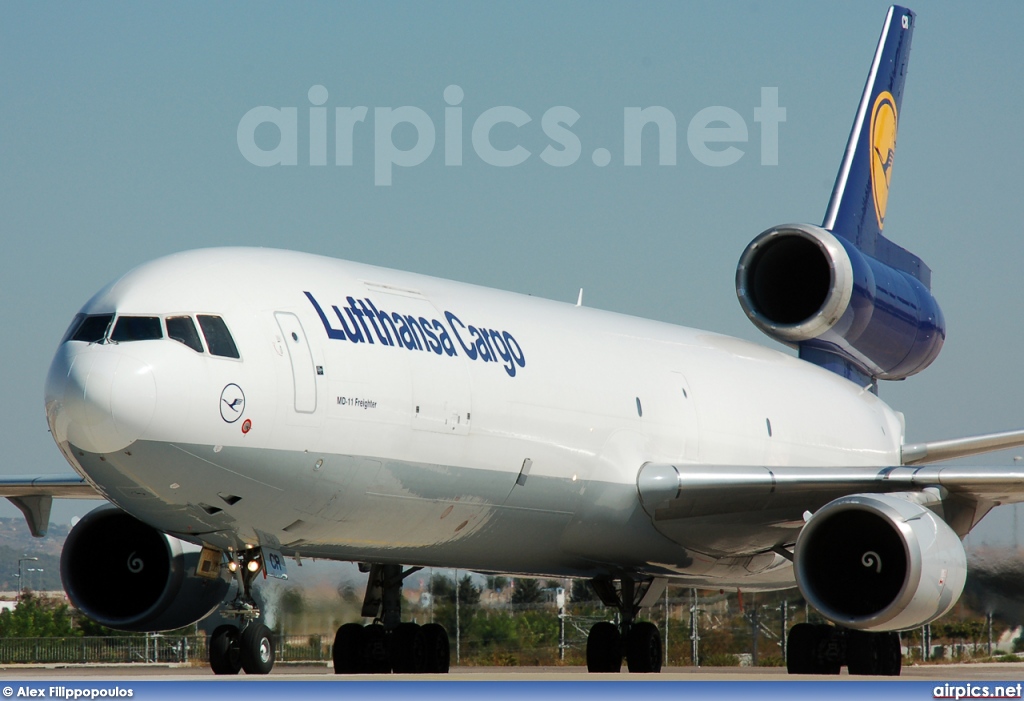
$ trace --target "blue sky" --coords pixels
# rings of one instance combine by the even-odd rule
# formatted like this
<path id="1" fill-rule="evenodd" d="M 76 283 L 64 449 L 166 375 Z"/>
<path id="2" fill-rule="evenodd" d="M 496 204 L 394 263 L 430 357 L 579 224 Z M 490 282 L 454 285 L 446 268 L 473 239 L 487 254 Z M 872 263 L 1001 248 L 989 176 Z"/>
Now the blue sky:
<path id="1" fill-rule="evenodd" d="M 0 312 L 7 338 L 0 353 L 0 432 L 6 473 L 62 472 L 68 469 L 47 434 L 42 403 L 44 376 L 57 342 L 74 313 L 101 286 L 139 263 L 177 250 L 213 245 L 249 245 L 292 248 L 570 301 L 583 286 L 586 305 L 705 328 L 772 345 L 745 319 L 734 295 L 735 264 L 748 241 L 770 225 L 793 221 L 820 223 L 887 6 L 885 2 L 418 3 L 273 4 L 5 3 L 0 7 Z M 1016 215 L 1024 180 L 1022 4 L 993 2 L 977 8 L 937 1 L 911 8 L 918 12 L 885 232 L 928 262 L 950 334 L 940 359 L 919 377 L 882 387 L 882 396 L 907 416 L 909 441 L 928 440 L 1024 426 L 1020 270 L 1024 247 Z M 391 186 L 375 186 L 375 108 L 421 109 L 436 127 L 437 144 L 420 165 L 394 168 Z M 258 106 L 297 108 L 297 166 L 258 167 L 238 148 L 238 122 Z M 741 159 L 727 167 L 706 166 L 687 148 L 687 125 L 707 107 L 728 107 L 749 128 Z M 677 121 L 676 165 L 658 165 L 658 144 L 645 136 L 641 166 L 624 166 L 624 109 L 663 106 Z M 487 109 L 514 106 L 532 119 L 521 127 L 498 125 L 492 135 L 496 148 L 523 146 L 531 155 L 520 165 L 499 168 L 482 160 L 471 147 L 471 126 Z M 550 166 L 539 156 L 550 142 L 541 122 L 552 107 L 572 107 L 582 155 L 569 167 Z M 764 87 L 775 87 L 788 117 L 779 127 L 778 166 L 761 164 L 761 136 L 753 117 Z M 309 89 L 324 87 L 330 127 L 326 166 L 309 166 Z M 445 89 L 454 84 L 463 90 L 463 164 L 445 166 Z M 333 108 L 367 106 L 368 118 L 354 127 L 352 166 L 334 165 Z M 417 132 L 401 124 L 390 134 L 398 149 L 412 148 Z M 266 149 L 277 141 L 267 124 L 252 137 Z M 591 156 L 598 147 L 609 151 L 610 164 L 597 167 Z M 79 504 L 54 510 L 59 520 L 84 510 Z M 992 464 L 1011 464 L 1013 451 L 986 458 Z"/>

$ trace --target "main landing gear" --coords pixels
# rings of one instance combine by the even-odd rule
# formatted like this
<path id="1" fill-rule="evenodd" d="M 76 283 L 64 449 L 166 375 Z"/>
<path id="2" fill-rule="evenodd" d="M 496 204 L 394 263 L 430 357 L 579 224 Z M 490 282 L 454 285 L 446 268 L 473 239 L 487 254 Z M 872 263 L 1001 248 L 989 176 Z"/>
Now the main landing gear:
<path id="1" fill-rule="evenodd" d="M 333 649 L 334 670 L 336 674 L 437 673 L 441 674 L 449 672 L 450 656 L 448 635 L 443 626 L 434 623 L 423 625 L 401 621 L 401 591 L 404 578 L 422 569 L 417 566 L 404 571 L 400 565 L 360 565 L 360 570 L 369 572 L 368 583 L 362 609 L 362 616 L 375 619 L 367 626 L 356 623 L 343 624 L 337 631 Z"/>
<path id="2" fill-rule="evenodd" d="M 260 613 L 251 592 L 253 582 L 263 566 L 261 550 L 255 549 L 239 553 L 239 560 L 231 559 L 227 566 L 239 581 L 239 592 L 235 600 L 223 610 L 223 615 L 236 617 L 242 622 L 240 626 L 228 624 L 220 626 L 213 631 L 209 643 L 209 660 L 212 671 L 217 675 L 236 674 L 243 670 L 248 674 L 268 674 L 274 668 L 275 650 L 271 629 L 259 621 Z"/>
<path id="3" fill-rule="evenodd" d="M 900 676 L 902 662 L 902 654 L 899 634 L 894 632 L 873 633 L 845 629 L 829 625 L 802 623 L 794 626 L 790 629 L 787 646 L 787 669 L 790 674 L 818 674 L 837 675 L 844 664 L 851 675 Z"/>
<path id="4" fill-rule="evenodd" d="M 661 671 L 663 654 L 661 639 L 657 626 L 650 622 L 634 620 L 641 607 L 649 605 L 662 594 L 667 583 L 665 579 L 654 579 L 637 582 L 627 577 L 620 580 L 618 588 L 611 579 L 593 579 L 590 583 L 604 604 L 618 608 L 620 621 L 619 626 L 607 621 L 594 624 L 588 636 L 586 656 L 588 671 L 594 673 L 620 673 L 624 656 L 630 673 L 655 673 Z"/>

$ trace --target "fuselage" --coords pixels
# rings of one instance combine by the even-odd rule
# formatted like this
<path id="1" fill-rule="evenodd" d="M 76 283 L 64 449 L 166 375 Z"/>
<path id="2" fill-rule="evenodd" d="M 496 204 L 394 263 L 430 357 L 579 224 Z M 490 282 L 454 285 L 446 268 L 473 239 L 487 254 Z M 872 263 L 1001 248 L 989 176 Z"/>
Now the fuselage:
<path id="1" fill-rule="evenodd" d="M 789 561 L 768 551 L 720 552 L 697 530 L 684 546 L 657 531 L 637 498 L 637 473 L 645 463 L 843 467 L 898 465 L 903 433 L 901 417 L 865 388 L 786 354 L 725 336 L 568 304 L 302 253 L 262 249 L 206 249 L 177 254 L 137 267 L 89 300 L 54 357 L 46 387 L 47 414 L 54 437 L 68 461 L 111 501 L 148 524 L 184 539 L 226 550 L 264 544 L 289 555 L 534 574 L 595 577 L 625 571 L 686 579 L 695 585 L 767 587 L 792 583 Z M 98 328 L 110 316 L 108 326 L 73 339 L 84 318 Z M 213 318 L 220 318 L 238 357 L 227 351 Z"/>

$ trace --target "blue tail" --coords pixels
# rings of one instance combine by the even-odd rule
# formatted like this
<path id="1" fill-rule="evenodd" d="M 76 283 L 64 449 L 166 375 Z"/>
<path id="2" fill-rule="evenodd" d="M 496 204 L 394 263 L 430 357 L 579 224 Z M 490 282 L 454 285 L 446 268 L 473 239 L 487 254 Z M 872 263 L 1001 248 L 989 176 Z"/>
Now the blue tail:
<path id="1" fill-rule="evenodd" d="M 738 299 L 751 321 L 772 338 L 799 349 L 799 357 L 877 391 L 877 380 L 901 380 L 926 368 L 937 358 L 945 338 L 945 323 L 940 307 L 930 291 L 930 269 L 916 256 L 886 239 L 883 234 L 901 105 L 915 15 L 904 7 L 894 6 L 888 11 L 823 225 L 787 224 L 768 229 L 753 240 L 741 256 L 736 278 Z"/>
<path id="2" fill-rule="evenodd" d="M 916 14 L 906 8 L 894 5 L 888 11 L 822 227 L 851 242 L 861 251 L 894 268 L 909 273 L 930 289 L 930 270 L 919 258 L 888 240 L 882 235 L 892 174 L 898 124 Z"/>

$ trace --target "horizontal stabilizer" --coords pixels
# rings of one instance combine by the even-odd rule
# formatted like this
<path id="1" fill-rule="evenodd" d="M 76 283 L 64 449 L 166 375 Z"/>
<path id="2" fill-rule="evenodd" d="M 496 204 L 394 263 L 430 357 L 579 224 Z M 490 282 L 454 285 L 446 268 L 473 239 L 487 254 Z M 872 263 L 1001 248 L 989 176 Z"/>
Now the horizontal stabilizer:
<path id="1" fill-rule="evenodd" d="M 982 454 L 1024 445 L 1024 429 L 1006 432 L 931 442 L 909 444 L 902 446 L 901 459 L 903 465 L 913 465 L 930 463 Z"/>

